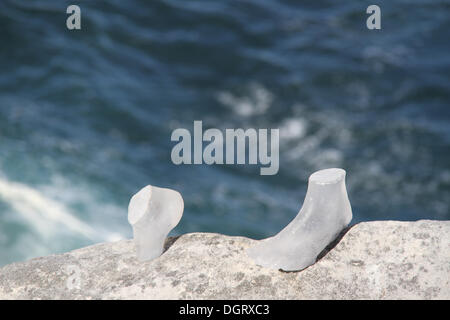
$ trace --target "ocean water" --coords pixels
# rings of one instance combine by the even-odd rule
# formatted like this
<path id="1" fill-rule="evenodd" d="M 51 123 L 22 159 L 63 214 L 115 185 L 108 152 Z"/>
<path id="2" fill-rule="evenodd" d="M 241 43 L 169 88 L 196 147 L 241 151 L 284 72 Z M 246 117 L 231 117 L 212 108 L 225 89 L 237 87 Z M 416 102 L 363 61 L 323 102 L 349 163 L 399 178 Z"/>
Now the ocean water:
<path id="1" fill-rule="evenodd" d="M 370 1 L 322 1 L 264 0 L 196 1 L 176 0 L 128 1 L 111 0 L 107 1 L 1 0 L 0 9 L 0 265 L 73 249 L 102 241 L 112 241 L 133 236 L 127 221 L 127 205 L 131 196 L 148 183 L 181 191 L 185 202 L 184 217 L 172 234 L 200 231 L 263 238 L 278 232 L 298 213 L 305 195 L 308 175 L 317 170 L 330 167 L 341 167 L 347 171 L 347 185 L 355 222 L 375 220 L 450 219 L 450 1 L 378 1 L 382 14 L 382 30 L 366 29 L 366 9 Z M 181 127 L 192 130 L 193 120 L 202 120 L 205 128 L 280 128 L 280 170 L 276 176 L 259 176 L 259 166 L 239 165 L 174 165 L 171 161 L 171 131 Z M 81 9 L 81 31 L 69 31 L 66 27 L 66 7 L 77 3 Z"/>

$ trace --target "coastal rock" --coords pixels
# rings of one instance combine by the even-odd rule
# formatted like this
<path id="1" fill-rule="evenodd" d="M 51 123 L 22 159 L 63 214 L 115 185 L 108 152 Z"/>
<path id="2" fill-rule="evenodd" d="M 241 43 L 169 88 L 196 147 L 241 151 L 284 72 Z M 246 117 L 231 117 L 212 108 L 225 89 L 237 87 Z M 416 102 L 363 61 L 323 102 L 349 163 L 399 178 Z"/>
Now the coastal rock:
<path id="1" fill-rule="evenodd" d="M 138 262 L 133 241 L 129 240 L 94 245 L 62 254 L 33 259 L 26 262 L 10 264 L 0 269 L 0 299 L 450 299 L 450 221 L 421 220 L 416 222 L 382 221 L 360 223 L 344 231 L 336 241 L 320 254 L 317 262 L 303 271 L 295 272 L 284 272 L 257 266 L 246 254 L 246 249 L 255 244 L 255 240 L 208 233 L 193 233 L 167 239 L 165 246 L 166 250 L 157 260 Z"/>

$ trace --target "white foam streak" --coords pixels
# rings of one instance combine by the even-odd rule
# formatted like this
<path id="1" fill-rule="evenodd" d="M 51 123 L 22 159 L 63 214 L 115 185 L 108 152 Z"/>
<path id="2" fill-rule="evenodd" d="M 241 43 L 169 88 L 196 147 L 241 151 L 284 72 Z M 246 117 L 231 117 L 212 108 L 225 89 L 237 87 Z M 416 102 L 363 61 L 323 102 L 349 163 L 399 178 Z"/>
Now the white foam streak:
<path id="1" fill-rule="evenodd" d="M 41 192 L 26 185 L 8 180 L 4 178 L 0 177 L 0 197 L 11 206 L 14 210 L 25 218 L 27 222 L 43 236 L 47 238 L 53 236 L 56 231 L 60 231 L 61 227 L 68 229 L 81 235 L 89 239 L 94 239 L 95 232 L 88 224 L 77 218 L 63 205 L 46 196 Z"/>
<path id="2" fill-rule="evenodd" d="M 251 83 L 248 88 L 248 96 L 237 96 L 229 92 L 220 92 L 217 97 L 219 102 L 226 106 L 230 108 L 237 114 L 244 117 L 248 117 L 263 114 L 270 108 L 273 101 L 273 94 L 268 90 L 262 86 L 255 83 Z"/>

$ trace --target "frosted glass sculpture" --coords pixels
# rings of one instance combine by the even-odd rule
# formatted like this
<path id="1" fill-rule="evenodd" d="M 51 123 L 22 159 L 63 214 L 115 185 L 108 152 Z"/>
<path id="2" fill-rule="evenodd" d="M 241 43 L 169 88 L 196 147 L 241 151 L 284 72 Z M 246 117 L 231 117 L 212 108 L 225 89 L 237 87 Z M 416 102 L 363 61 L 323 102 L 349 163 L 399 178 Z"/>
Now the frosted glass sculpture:
<path id="1" fill-rule="evenodd" d="M 155 259 L 163 253 L 165 240 L 170 231 L 177 225 L 182 216 L 184 208 L 184 203 L 181 194 L 175 190 L 157 187 L 149 185 L 143 188 L 131 198 L 128 209 L 128 220 L 133 228 L 134 239 L 137 250 L 138 259 L 142 261 Z"/>
<path id="2" fill-rule="evenodd" d="M 345 185 L 346 170 L 335 168 L 316 171 L 310 176 L 306 196 L 302 207 L 298 214 L 287 226 L 274 236 L 260 241 L 257 245 L 248 249 L 248 255 L 260 266 L 288 271 L 301 270 L 313 264 L 321 251 L 336 238 L 339 234 L 350 222 L 352 218 L 352 212 Z"/>

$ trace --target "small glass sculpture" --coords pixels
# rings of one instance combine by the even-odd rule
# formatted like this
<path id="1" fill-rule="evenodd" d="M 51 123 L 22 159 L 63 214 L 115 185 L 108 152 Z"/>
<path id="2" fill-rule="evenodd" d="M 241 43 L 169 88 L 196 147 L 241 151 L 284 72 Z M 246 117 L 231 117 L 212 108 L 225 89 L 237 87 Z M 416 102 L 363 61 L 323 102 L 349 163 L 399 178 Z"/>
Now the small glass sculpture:
<path id="1" fill-rule="evenodd" d="M 345 185 L 346 170 L 335 168 L 316 171 L 310 176 L 306 196 L 302 207 L 298 214 L 287 226 L 274 236 L 260 241 L 257 245 L 248 249 L 247 253 L 258 265 L 270 268 L 292 271 L 301 270 L 313 264 L 321 251 L 336 238 L 339 234 L 350 222 L 352 218 L 352 211 Z"/>
<path id="2" fill-rule="evenodd" d="M 151 260 L 157 258 L 163 253 L 165 240 L 170 231 L 178 224 L 182 216 L 184 208 L 184 204 L 183 199 L 180 193 L 171 189 L 161 188 L 149 185 L 143 188 L 131 198 L 128 209 L 128 220 L 133 228 L 134 239 L 136 244 L 138 259 L 142 261 Z"/>

